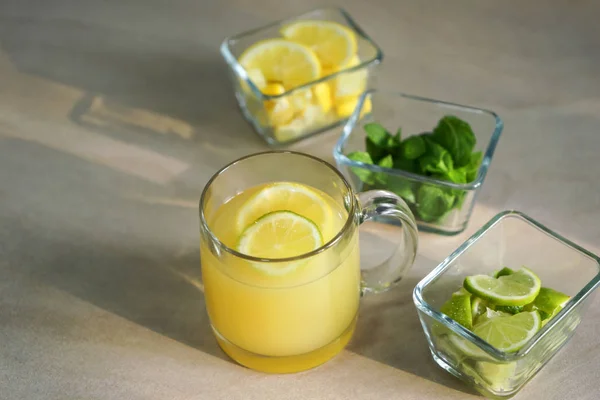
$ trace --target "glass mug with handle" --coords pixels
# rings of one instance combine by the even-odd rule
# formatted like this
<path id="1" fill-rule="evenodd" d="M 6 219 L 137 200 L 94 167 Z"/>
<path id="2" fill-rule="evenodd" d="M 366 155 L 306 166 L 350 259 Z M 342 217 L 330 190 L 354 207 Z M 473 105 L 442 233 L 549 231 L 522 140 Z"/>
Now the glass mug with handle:
<path id="1" fill-rule="evenodd" d="M 400 280 L 415 258 L 418 240 L 416 224 L 409 208 L 398 195 L 385 191 L 372 191 L 355 194 L 349 184 L 337 170 L 325 161 L 305 154 L 287 151 L 272 151 L 247 156 L 228 165 L 215 174 L 207 184 L 200 199 L 201 264 L 206 306 L 213 331 L 220 346 L 233 360 L 252 369 L 274 373 L 297 372 L 315 367 L 332 358 L 344 348 L 354 333 L 361 294 L 386 290 Z M 361 272 L 357 229 L 362 222 L 374 219 L 391 219 L 402 230 L 402 239 L 389 259 L 379 266 Z"/>

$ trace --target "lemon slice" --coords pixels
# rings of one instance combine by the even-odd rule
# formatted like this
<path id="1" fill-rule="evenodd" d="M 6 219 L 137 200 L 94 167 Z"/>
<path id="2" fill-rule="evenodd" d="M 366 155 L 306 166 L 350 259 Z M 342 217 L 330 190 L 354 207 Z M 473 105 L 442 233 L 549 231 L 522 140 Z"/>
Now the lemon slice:
<path id="1" fill-rule="evenodd" d="M 268 114 L 270 123 L 276 126 L 285 124 L 292 120 L 294 116 L 294 110 L 286 95 L 272 100 L 265 100 L 265 108 Z M 285 91 L 283 85 L 276 83 L 268 83 L 262 91 L 264 94 L 271 95 L 282 95 Z"/>
<path id="2" fill-rule="evenodd" d="M 309 88 L 303 88 L 294 91 L 288 95 L 290 102 L 296 113 L 300 113 L 307 107 L 313 104 L 313 91 Z"/>
<path id="3" fill-rule="evenodd" d="M 290 182 L 277 182 L 264 187 L 256 193 L 251 196 L 239 209 L 236 219 L 236 227 L 238 232 L 244 231 L 248 226 L 261 217 L 267 214 L 277 211 L 289 211 L 300 215 L 312 221 L 316 224 L 323 235 L 325 241 L 329 240 L 335 234 L 334 229 L 333 210 L 324 197 L 316 191 L 304 185 Z"/>
<path id="4" fill-rule="evenodd" d="M 356 71 L 350 72 L 342 72 L 331 81 L 332 91 L 333 98 L 342 98 L 348 96 L 358 95 L 364 91 L 367 85 L 368 72 L 366 68 L 364 67 Z M 349 63 L 342 68 L 343 69 L 349 68 L 357 66 L 361 63 L 360 59 L 356 55 L 352 57 Z"/>
<path id="5" fill-rule="evenodd" d="M 339 118 L 348 118 L 353 113 L 355 109 L 358 104 L 360 96 L 356 95 L 357 96 L 349 96 L 342 98 L 337 99 L 335 109 L 336 113 Z M 362 109 L 360 115 L 361 118 L 372 110 L 372 106 L 371 99 L 367 98 L 363 104 Z"/>
<path id="6" fill-rule="evenodd" d="M 321 107 L 324 113 L 326 113 L 330 111 L 332 107 L 332 100 L 330 86 L 326 83 L 321 83 L 316 85 L 313 89 L 314 95 L 316 101 Z"/>
<path id="7" fill-rule="evenodd" d="M 330 69 L 348 64 L 357 51 L 357 43 L 356 36 L 352 30 L 340 24 L 331 21 L 313 20 L 302 20 L 284 26 L 281 30 L 282 36 L 295 42 L 300 43 L 310 48 L 315 52 L 324 69 Z"/>
<path id="8" fill-rule="evenodd" d="M 272 81 L 279 82 L 288 89 L 299 86 L 319 78 L 321 73 L 321 67 L 318 58 L 312 50 L 302 44 L 283 39 L 268 39 L 255 43 L 243 52 L 239 59 L 240 64 L 247 70 L 258 69 L 261 71 L 267 81 Z"/>
<path id="9" fill-rule="evenodd" d="M 295 139 L 304 135 L 307 131 L 309 127 L 308 124 L 303 116 L 294 119 L 287 124 L 283 125 L 276 126 L 273 131 L 275 138 L 280 142 L 284 143 Z"/>
<path id="10" fill-rule="evenodd" d="M 250 79 L 259 90 L 263 90 L 267 85 L 265 78 L 260 69 L 253 68 L 248 70 L 247 71 L 248 78 Z M 250 89 L 248 85 L 244 82 L 243 83 L 243 87 L 244 91 L 250 91 Z"/>
<path id="11" fill-rule="evenodd" d="M 261 217 L 247 228 L 242 234 L 238 243 L 238 251 L 251 256 L 272 259 L 279 259 L 293 257 L 308 253 L 323 245 L 323 238 L 316 224 L 312 221 L 300 215 L 290 211 L 276 211 L 265 215 Z"/>

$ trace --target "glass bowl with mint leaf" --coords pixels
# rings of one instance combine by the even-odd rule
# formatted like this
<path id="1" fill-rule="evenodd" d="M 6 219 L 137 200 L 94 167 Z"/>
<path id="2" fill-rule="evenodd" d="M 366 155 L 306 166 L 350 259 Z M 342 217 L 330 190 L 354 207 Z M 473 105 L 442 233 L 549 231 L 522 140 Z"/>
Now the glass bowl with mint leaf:
<path id="1" fill-rule="evenodd" d="M 411 208 L 421 229 L 446 234 L 455 234 L 464 230 L 468 222 L 477 194 L 483 183 L 503 127 L 501 119 L 491 111 L 398 93 L 370 90 L 363 94 L 353 114 L 344 127 L 343 132 L 334 149 L 334 155 L 338 167 L 358 190 L 389 190 L 401 196 Z"/>
<path id="2" fill-rule="evenodd" d="M 414 289 L 413 298 L 432 356 L 437 364 L 489 398 L 507 398 L 516 394 L 569 340 L 580 323 L 600 283 L 600 258 L 542 225 L 524 214 L 516 211 L 504 211 L 493 218 L 420 282 Z M 568 348 L 558 356 L 570 357 Z"/>

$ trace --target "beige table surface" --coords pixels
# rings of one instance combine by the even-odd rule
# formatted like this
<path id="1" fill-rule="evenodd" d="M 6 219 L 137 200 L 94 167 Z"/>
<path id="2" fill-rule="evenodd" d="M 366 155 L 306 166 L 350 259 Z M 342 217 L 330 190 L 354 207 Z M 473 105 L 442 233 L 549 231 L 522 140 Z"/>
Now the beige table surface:
<path id="1" fill-rule="evenodd" d="M 592 1 L 347 1 L 345 7 L 386 51 L 380 82 L 388 88 L 490 108 L 504 117 L 506 127 L 467 232 L 451 239 L 422 233 L 418 261 L 402 285 L 385 295 L 365 299 L 355 340 L 339 357 L 314 371 L 284 376 L 263 375 L 237 366 L 224 357 L 210 334 L 199 281 L 197 200 L 204 184 L 219 167 L 239 156 L 267 149 L 237 111 L 217 46 L 226 35 L 319 6 L 318 1 L 220 0 L 0 0 L 0 399 L 469 399 L 477 396 L 431 361 L 411 298 L 412 287 L 434 266 L 496 212 L 509 208 L 520 209 L 593 251 L 600 252 L 600 6 Z M 596 300 L 569 345 L 518 395 L 518 399 L 598 399 L 600 395 L 600 298 Z M 290 147 L 331 159 L 330 151 L 339 131 L 334 131 Z"/>

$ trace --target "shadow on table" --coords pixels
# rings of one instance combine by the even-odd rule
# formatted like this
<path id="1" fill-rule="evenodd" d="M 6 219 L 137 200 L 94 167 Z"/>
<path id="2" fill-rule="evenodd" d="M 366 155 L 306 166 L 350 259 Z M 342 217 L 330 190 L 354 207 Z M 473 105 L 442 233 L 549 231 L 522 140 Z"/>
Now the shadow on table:
<path id="1" fill-rule="evenodd" d="M 355 353 L 459 391 L 478 396 L 476 392 L 438 366 L 433 360 L 413 302 L 412 295 L 413 289 L 422 277 L 416 277 L 408 275 L 398 286 L 385 293 L 377 295 L 368 295 L 362 299 L 360 313 L 355 334 L 349 346 L 349 350 Z M 428 271 L 434 268 L 438 263 L 419 255 L 417 261 L 419 265 L 419 269 Z"/>
<path id="2" fill-rule="evenodd" d="M 200 280 L 199 256 L 197 251 L 177 257 L 155 254 L 151 257 L 143 255 L 143 249 L 132 249 L 101 245 L 89 242 L 83 245 L 77 246 L 59 246 L 46 243 L 44 246 L 53 246 L 55 257 L 47 266 L 46 280 L 52 285 L 94 305 L 189 346 L 225 360 L 229 360 L 218 346 L 213 336 L 206 311 Z"/>
<path id="3" fill-rule="evenodd" d="M 189 157 L 197 157 L 192 150 L 198 146 L 210 146 L 207 156 L 227 150 L 228 154 L 241 155 L 265 147 L 238 110 L 227 68 L 218 51 L 218 44 L 209 47 L 192 40 L 178 40 L 166 35 L 125 34 L 117 28 L 91 24 L 85 26 L 37 19 L 10 19 L 4 20 L 0 35 L 0 44 L 12 63 L 20 72 L 80 90 L 83 94 L 75 103 L 68 117 L 76 123 L 122 140 L 148 147 L 159 147 L 165 152 L 188 149 Z M 59 42 L 61 47 L 54 46 L 53 42 Z"/>
<path id="4" fill-rule="evenodd" d="M 7 209 L 0 209 L 0 218 L 3 227 L 9 227 L 12 240 L 8 241 L 3 256 L 9 264 L 20 265 L 27 275 L 95 306 L 208 354 L 225 359 L 212 334 L 201 289 L 198 241 L 197 207 L 149 204 L 121 196 L 119 188 L 143 189 L 154 185 L 65 153 L 26 141 L 8 139 L 3 141 L 2 166 L 8 171 L 20 171 L 19 178 L 23 184 L 12 186 Z M 78 329 L 67 321 L 64 330 Z M 11 198 L 21 200 L 17 205 Z"/>

